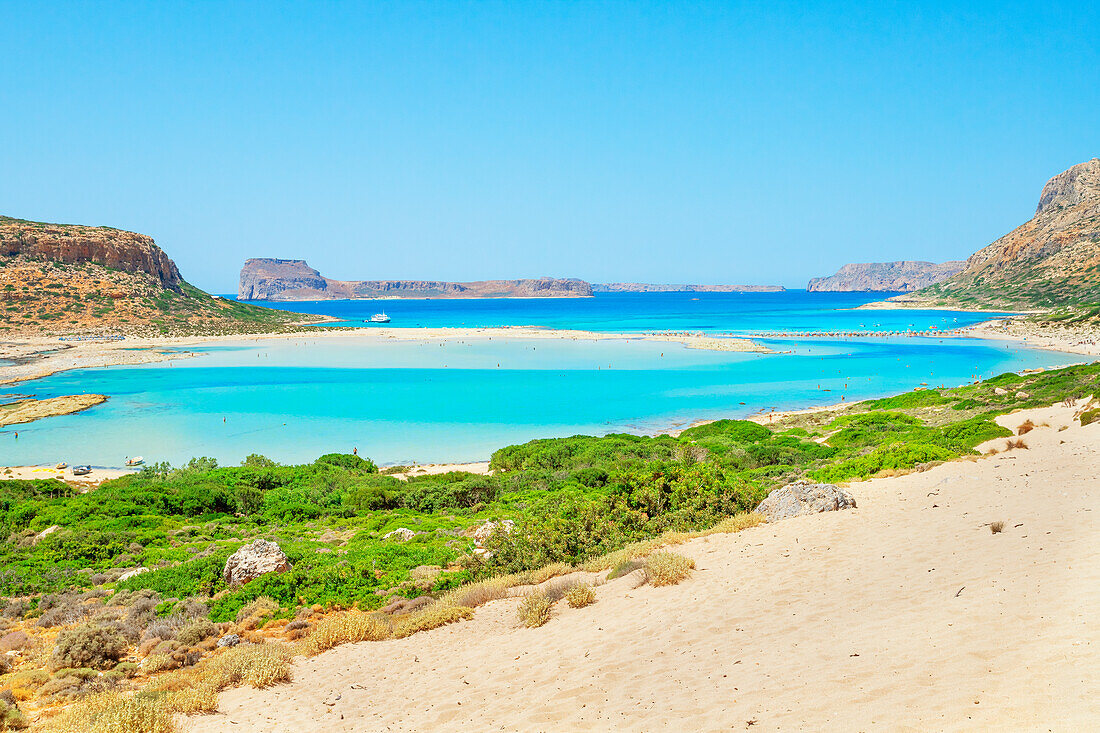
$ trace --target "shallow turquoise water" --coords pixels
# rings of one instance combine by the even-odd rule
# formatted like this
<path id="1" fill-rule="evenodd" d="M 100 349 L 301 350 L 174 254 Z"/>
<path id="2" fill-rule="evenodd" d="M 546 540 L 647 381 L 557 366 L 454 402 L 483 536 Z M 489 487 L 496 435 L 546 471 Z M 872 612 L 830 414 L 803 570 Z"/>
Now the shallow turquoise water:
<path id="1" fill-rule="evenodd" d="M 691 350 L 679 345 L 628 340 L 588 341 L 508 340 L 431 343 L 319 338 L 195 349 L 204 355 L 170 363 L 66 372 L 17 387 L 41 397 L 92 391 L 111 395 L 109 402 L 85 412 L 41 421 L 0 433 L 0 463 L 89 463 L 116 467 L 132 454 L 179 464 L 196 455 L 212 455 L 224 464 L 235 463 L 254 451 L 284 462 L 311 460 L 324 452 L 357 450 L 383 463 L 480 460 L 497 447 L 534 438 L 615 431 L 648 432 L 683 426 L 695 419 L 742 416 L 761 410 L 804 407 L 884 395 L 914 388 L 921 383 L 953 385 L 1011 370 L 1076 363 L 1080 357 L 1024 349 L 1015 344 L 959 339 L 880 338 L 769 340 L 768 345 L 794 354 L 763 355 Z"/>

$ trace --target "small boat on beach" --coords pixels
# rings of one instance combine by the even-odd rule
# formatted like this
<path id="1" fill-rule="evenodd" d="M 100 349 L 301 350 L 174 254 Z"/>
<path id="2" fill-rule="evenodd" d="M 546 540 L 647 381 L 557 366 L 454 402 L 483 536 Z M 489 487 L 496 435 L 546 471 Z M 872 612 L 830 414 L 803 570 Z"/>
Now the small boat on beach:
<path id="1" fill-rule="evenodd" d="M 376 323 L 387 323 L 391 320 L 389 316 L 383 311 L 383 312 L 372 315 L 369 322 Z"/>
<path id="2" fill-rule="evenodd" d="M 138 456 L 133 458 L 127 458 L 125 465 L 129 467 L 130 466 L 138 466 L 143 464 L 144 460 L 142 456 Z"/>
<path id="3" fill-rule="evenodd" d="M 72 473 L 74 476 L 85 475 L 89 474 L 92 470 L 90 465 L 77 465 L 72 467 Z"/>
<path id="4" fill-rule="evenodd" d="M 55 465 L 56 470 L 63 470 L 68 467 L 68 464 L 64 462 L 60 462 Z"/>

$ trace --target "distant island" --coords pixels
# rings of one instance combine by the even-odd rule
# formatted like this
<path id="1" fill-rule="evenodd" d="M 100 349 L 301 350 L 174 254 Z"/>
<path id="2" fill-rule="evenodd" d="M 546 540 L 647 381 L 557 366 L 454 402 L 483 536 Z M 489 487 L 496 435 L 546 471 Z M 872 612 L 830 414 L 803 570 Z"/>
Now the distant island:
<path id="1" fill-rule="evenodd" d="M 722 293 L 745 292 L 783 292 L 787 289 L 781 286 L 769 285 L 712 285 L 690 284 L 658 284 L 636 283 L 603 283 L 591 285 L 593 292 L 637 292 L 641 293 L 662 292 L 707 292 Z"/>
<path id="2" fill-rule="evenodd" d="M 777 286 L 616 283 L 594 284 L 575 278 L 550 278 L 457 282 L 422 280 L 391 280 L 345 281 L 330 279 L 308 265 L 306 260 L 266 258 L 254 258 L 246 261 L 240 273 L 238 296 L 240 300 L 269 301 L 400 298 L 584 297 L 589 297 L 594 293 L 633 292 L 782 292 L 785 288 Z"/>
<path id="3" fill-rule="evenodd" d="M 837 292 L 872 291 L 913 292 L 942 281 L 963 270 L 966 265 L 966 261 L 951 261 L 937 264 L 923 261 L 893 261 L 895 262 L 846 264 L 832 276 L 810 279 L 806 289 L 811 292 L 833 291 Z"/>
<path id="4" fill-rule="evenodd" d="M 592 286 L 583 280 L 551 278 L 457 282 L 414 280 L 341 281 L 324 277 L 304 260 L 265 258 L 254 258 L 246 261 L 240 273 L 238 296 L 239 300 L 274 301 L 395 298 L 476 298 L 499 297 L 588 297 L 592 295 Z"/>

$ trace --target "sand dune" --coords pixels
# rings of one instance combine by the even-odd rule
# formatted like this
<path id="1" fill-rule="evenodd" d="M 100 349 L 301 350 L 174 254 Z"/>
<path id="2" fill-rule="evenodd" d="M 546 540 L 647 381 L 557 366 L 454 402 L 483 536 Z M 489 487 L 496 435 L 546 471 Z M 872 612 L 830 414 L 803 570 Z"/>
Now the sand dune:
<path id="1" fill-rule="evenodd" d="M 400 640 L 349 645 L 296 664 L 292 683 L 267 690 L 238 689 L 223 693 L 219 713 L 187 721 L 192 731 L 376 731 L 479 730 L 511 731 L 658 730 L 1086 730 L 1100 725 L 1100 580 L 1097 475 L 1100 471 L 1100 425 L 1079 427 L 1068 408 L 1051 408 L 1001 418 L 1013 428 L 1029 417 L 1041 426 L 1024 437 L 1030 448 L 940 466 L 925 473 L 853 484 L 859 509 L 795 519 L 730 535 L 712 535 L 675 549 L 695 558 L 699 570 L 682 585 L 653 589 L 628 576 L 599 587 L 597 604 L 574 611 L 559 602 L 553 619 L 541 629 L 519 628 L 514 598 L 480 607 L 473 620 Z M 992 534 L 989 522 L 1005 521 L 1003 533 Z"/>

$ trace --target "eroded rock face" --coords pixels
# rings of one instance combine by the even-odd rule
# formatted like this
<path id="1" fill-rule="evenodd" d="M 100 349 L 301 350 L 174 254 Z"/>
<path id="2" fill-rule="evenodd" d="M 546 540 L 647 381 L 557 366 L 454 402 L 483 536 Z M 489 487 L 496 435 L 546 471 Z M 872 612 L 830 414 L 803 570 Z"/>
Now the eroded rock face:
<path id="1" fill-rule="evenodd" d="M 794 483 L 775 490 L 757 507 L 756 511 L 764 515 L 770 523 L 791 517 L 852 508 L 857 507 L 854 498 L 848 490 L 829 484 Z"/>
<path id="2" fill-rule="evenodd" d="M 262 575 L 273 572 L 286 572 L 292 567 L 287 557 L 276 543 L 260 539 L 242 547 L 229 557 L 223 571 L 223 576 L 228 585 L 242 585 Z"/>
<path id="3" fill-rule="evenodd" d="M 128 272 L 143 272 L 152 277 L 160 286 L 177 292 L 181 290 L 181 278 L 175 263 L 146 235 L 104 227 L 39 223 L 0 216 L 0 256 L 13 257 L 18 255 L 35 260 L 45 260 L 71 264 L 89 262 Z"/>

